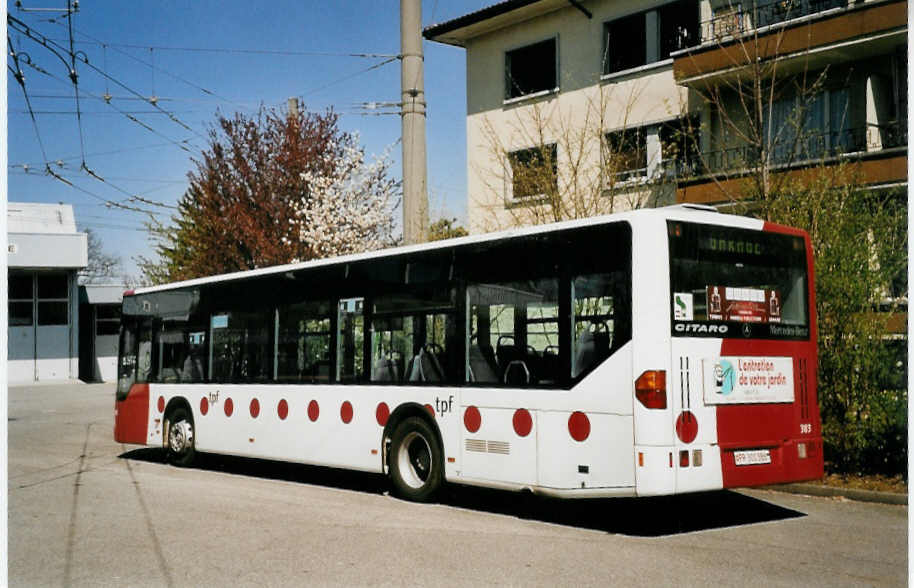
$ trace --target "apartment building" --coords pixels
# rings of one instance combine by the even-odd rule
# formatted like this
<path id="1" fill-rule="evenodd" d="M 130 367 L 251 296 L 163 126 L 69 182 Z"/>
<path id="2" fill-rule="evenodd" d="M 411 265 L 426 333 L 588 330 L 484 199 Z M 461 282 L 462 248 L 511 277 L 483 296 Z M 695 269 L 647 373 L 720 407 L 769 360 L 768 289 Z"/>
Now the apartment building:
<path id="1" fill-rule="evenodd" d="M 860 180 L 873 187 L 907 185 L 906 3 L 900 1 L 784 0 L 772 3 L 707 0 L 645 3 L 626 0 L 508 0 L 424 30 L 427 39 L 465 48 L 467 63 L 468 216 L 471 232 L 486 231 L 517 224 L 593 215 L 631 208 L 685 202 L 726 204 L 741 196 L 740 183 L 761 164 L 774 174 L 791 174 L 845 160 L 859 166 Z"/>

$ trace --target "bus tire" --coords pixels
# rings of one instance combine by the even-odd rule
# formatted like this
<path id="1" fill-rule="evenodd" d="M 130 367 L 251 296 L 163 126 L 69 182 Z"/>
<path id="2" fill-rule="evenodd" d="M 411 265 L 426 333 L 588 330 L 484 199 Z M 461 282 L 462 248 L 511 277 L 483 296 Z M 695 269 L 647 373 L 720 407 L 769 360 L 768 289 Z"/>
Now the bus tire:
<path id="1" fill-rule="evenodd" d="M 177 407 L 169 413 L 167 418 L 168 428 L 166 435 L 166 458 L 168 462 L 176 466 L 185 467 L 191 464 L 195 456 L 195 440 L 193 419 L 184 407 Z"/>
<path id="2" fill-rule="evenodd" d="M 395 494 L 404 499 L 416 502 L 429 502 L 441 487 L 443 477 L 443 453 L 432 427 L 421 417 L 409 417 L 397 426 L 391 438 L 389 466 L 390 478 Z"/>

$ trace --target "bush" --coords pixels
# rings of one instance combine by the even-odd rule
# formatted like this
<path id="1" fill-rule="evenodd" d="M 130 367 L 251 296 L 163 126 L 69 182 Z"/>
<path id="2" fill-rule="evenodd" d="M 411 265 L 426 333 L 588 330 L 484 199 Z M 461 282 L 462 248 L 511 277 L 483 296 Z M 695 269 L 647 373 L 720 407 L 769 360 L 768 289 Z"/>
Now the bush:
<path id="1" fill-rule="evenodd" d="M 818 386 L 825 455 L 833 473 L 906 473 L 907 457 L 907 394 L 905 380 L 891 374 L 899 359 L 890 322 L 898 309 L 894 302 L 907 297 L 907 245 L 905 192 L 862 190 L 851 163 L 837 166 L 823 167 L 767 202 L 766 217 L 773 221 L 806 229 L 810 235 L 814 256 L 819 361 Z"/>

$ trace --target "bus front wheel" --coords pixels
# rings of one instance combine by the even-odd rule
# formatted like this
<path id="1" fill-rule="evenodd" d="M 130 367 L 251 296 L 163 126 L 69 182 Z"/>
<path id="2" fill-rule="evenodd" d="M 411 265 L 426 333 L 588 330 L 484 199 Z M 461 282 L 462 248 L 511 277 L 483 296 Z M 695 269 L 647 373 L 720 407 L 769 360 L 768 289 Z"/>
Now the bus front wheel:
<path id="1" fill-rule="evenodd" d="M 432 499 L 442 484 L 443 474 L 443 452 L 430 425 L 421 417 L 411 417 L 406 419 L 396 427 L 391 439 L 389 468 L 390 476 L 395 493 L 402 498 L 418 502 L 426 502 Z"/>
<path id="2" fill-rule="evenodd" d="M 177 466 L 183 467 L 188 465 L 193 461 L 195 453 L 194 442 L 194 428 L 192 419 L 185 408 L 179 407 L 172 411 L 167 419 L 168 427 L 166 441 L 166 451 L 168 461 Z"/>

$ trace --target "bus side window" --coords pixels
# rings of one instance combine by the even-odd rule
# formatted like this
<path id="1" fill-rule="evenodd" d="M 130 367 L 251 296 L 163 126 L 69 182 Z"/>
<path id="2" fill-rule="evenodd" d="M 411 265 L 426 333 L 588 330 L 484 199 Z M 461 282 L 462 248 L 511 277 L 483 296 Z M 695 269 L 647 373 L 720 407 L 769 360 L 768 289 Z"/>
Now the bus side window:
<path id="1" fill-rule="evenodd" d="M 308 301 L 279 307 L 277 374 L 278 381 L 291 382 L 328 382 L 330 376 L 331 322 L 330 303 L 326 301 Z"/>
<path id="2" fill-rule="evenodd" d="M 118 385 L 117 392 L 119 397 L 125 397 L 136 378 L 137 360 L 137 326 L 133 321 L 123 320 L 120 328 L 118 375 Z"/>
<path id="3" fill-rule="evenodd" d="M 364 298 L 352 298 L 339 300 L 338 313 L 337 365 L 336 382 L 361 382 L 365 380 L 364 365 Z"/>
<path id="4" fill-rule="evenodd" d="M 453 311 L 453 289 L 446 288 L 407 294 L 386 295 L 374 299 L 371 326 L 372 382 L 394 382 L 432 385 L 453 381 L 460 370 L 458 354 L 459 344 L 455 339 L 457 335 L 457 324 Z"/>
<path id="5" fill-rule="evenodd" d="M 153 367 L 152 323 L 147 322 L 140 327 L 138 338 L 138 346 L 137 367 L 136 382 L 141 383 L 149 382 Z"/>
<path id="6" fill-rule="evenodd" d="M 560 378 L 559 341 L 559 311 L 558 280 L 554 278 L 534 280 L 470 285 L 467 290 L 468 329 L 466 381 L 479 384 L 493 383 L 519 387 L 535 385 L 555 385 Z"/>
<path id="7" fill-rule="evenodd" d="M 211 377 L 213 382 L 251 382 L 272 380 L 274 368 L 274 350 L 273 341 L 275 325 L 273 309 L 256 312 L 239 312 L 235 311 L 211 315 Z"/>
<path id="8" fill-rule="evenodd" d="M 624 307 L 627 303 L 620 290 L 623 277 L 619 274 L 589 274 L 575 277 L 572 282 L 572 298 L 574 317 L 574 332 L 572 338 L 572 377 L 577 378 L 594 368 L 607 358 L 628 339 L 626 321 L 620 319 L 630 311 Z"/>
<path id="9" fill-rule="evenodd" d="M 161 329 L 156 332 L 155 341 L 159 359 L 154 381 L 162 383 L 173 383 L 178 382 L 182 368 L 186 349 L 183 331 L 171 327 L 171 325 L 162 324 Z"/>

